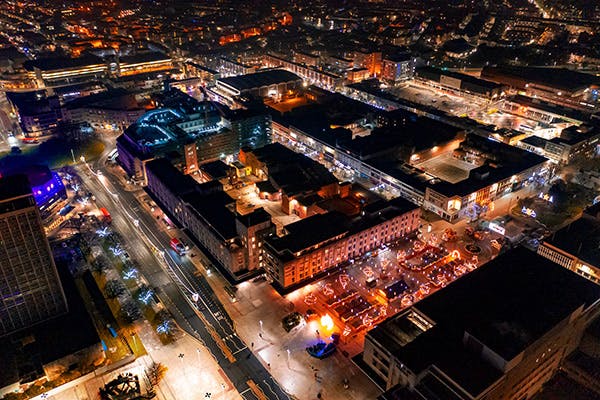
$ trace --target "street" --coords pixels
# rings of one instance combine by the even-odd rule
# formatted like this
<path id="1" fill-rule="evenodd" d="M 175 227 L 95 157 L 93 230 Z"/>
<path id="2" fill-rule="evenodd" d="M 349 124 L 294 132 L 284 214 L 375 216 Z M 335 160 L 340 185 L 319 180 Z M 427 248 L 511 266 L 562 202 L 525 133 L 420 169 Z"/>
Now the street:
<path id="1" fill-rule="evenodd" d="M 170 236 L 160 228 L 159 222 L 141 208 L 133 193 L 123 189 L 101 162 L 97 168 L 103 172 L 99 174 L 85 164 L 78 165 L 77 169 L 84 183 L 96 197 L 97 204 L 111 210 L 113 228 L 125 238 L 127 250 L 132 258 L 139 261 L 142 275 L 156 288 L 158 296 L 172 314 L 179 326 L 195 338 L 209 350 L 239 393 L 246 399 L 260 398 L 261 392 L 269 398 L 284 399 L 289 397 L 273 379 L 267 370 L 251 352 L 237 335 L 223 308 L 202 276 L 197 276 L 195 267 L 187 259 L 178 257 L 168 247 Z M 254 382 L 260 390 L 252 389 L 248 381 Z M 199 294 L 197 305 L 193 300 L 195 294 Z"/>

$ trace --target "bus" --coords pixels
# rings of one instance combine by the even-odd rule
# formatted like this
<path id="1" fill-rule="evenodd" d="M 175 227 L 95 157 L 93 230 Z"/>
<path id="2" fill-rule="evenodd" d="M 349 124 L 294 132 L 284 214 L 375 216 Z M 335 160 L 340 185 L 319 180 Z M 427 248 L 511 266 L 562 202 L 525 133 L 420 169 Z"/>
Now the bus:
<path id="1" fill-rule="evenodd" d="M 102 213 L 104 221 L 107 223 L 111 223 L 112 221 L 112 220 L 111 216 L 109 212 L 106 208 L 102 207 L 101 209 L 100 207 L 100 212 Z"/>
<path id="2" fill-rule="evenodd" d="M 176 238 L 172 238 L 170 241 L 170 246 L 177 254 L 181 256 L 185 254 L 186 250 L 185 246 L 181 242 L 180 240 Z"/>

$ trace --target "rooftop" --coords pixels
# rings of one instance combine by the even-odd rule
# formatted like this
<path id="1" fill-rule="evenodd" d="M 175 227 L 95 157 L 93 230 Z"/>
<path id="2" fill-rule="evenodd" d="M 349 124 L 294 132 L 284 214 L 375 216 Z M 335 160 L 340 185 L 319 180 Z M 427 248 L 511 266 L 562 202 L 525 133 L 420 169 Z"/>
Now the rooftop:
<path id="1" fill-rule="evenodd" d="M 456 183 L 441 181 L 431 182 L 430 187 L 437 192 L 449 196 L 465 196 L 496 182 L 506 179 L 523 171 L 541 164 L 548 160 L 543 157 L 525 150 L 514 147 L 504 143 L 498 142 L 473 134 L 469 134 L 465 140 L 461 144 L 461 148 L 473 148 L 482 153 L 484 153 L 487 160 L 485 164 L 471 170 L 468 178 Z"/>
<path id="2" fill-rule="evenodd" d="M 600 77 L 563 68 L 522 67 L 514 66 L 497 66 L 493 67 L 484 67 L 481 75 L 492 74 L 501 74 L 518 79 L 541 84 L 553 87 L 567 91 L 577 91 L 592 86 L 596 86 L 600 85 Z"/>
<path id="3" fill-rule="evenodd" d="M 302 78 L 291 72 L 280 69 L 276 69 L 250 74 L 242 75 L 223 78 L 219 78 L 217 82 L 221 82 L 238 90 L 241 92 L 265 86 L 274 85 L 282 83 L 297 81 L 302 81 Z"/>
<path id="4" fill-rule="evenodd" d="M 14 198 L 28 195 L 32 195 L 31 187 L 27 177 L 25 174 L 18 174 L 0 178 L 0 202 L 10 200 Z"/>
<path id="5" fill-rule="evenodd" d="M 105 65 L 105 62 L 99 57 L 91 55 L 88 55 L 77 58 L 61 57 L 45 58 L 26 61 L 24 64 L 25 70 L 32 71 L 37 68 L 43 71 L 50 71 L 64 69 L 69 69 L 78 68 L 96 65 Z"/>
<path id="6" fill-rule="evenodd" d="M 590 120 L 590 115 L 586 113 L 573 108 L 568 107 L 542 100 L 538 98 L 533 98 L 522 95 L 516 95 L 508 98 L 507 100 L 517 103 L 523 106 L 533 108 L 557 115 L 557 116 L 571 119 L 582 122 Z"/>
<path id="7" fill-rule="evenodd" d="M 197 184 L 195 180 L 190 175 L 186 175 L 182 173 L 165 158 L 160 158 L 149 161 L 146 165 L 146 170 L 151 174 L 155 175 L 160 181 L 163 184 L 172 192 L 179 196 L 195 191 Z"/>
<path id="8" fill-rule="evenodd" d="M 159 61 L 170 61 L 171 59 L 170 57 L 160 52 L 142 52 L 144 53 L 139 53 L 131 55 L 121 56 L 119 58 L 119 64 L 134 64 L 150 62 Z"/>
<path id="9" fill-rule="evenodd" d="M 134 97 L 136 96 L 125 89 L 117 88 L 75 99 L 66 103 L 64 107 L 68 109 L 87 108 L 99 108 L 122 111 L 131 110 L 138 110 L 142 108 Z"/>
<path id="10" fill-rule="evenodd" d="M 334 210 L 324 214 L 317 214 L 285 226 L 285 230 L 289 233 L 283 236 L 266 238 L 267 243 L 282 256 L 293 258 L 293 254 L 336 239 L 347 234 L 354 234 L 386 221 L 399 215 L 409 212 L 419 207 L 402 198 L 397 198 L 389 201 L 379 200 L 364 207 L 364 215 L 353 217 Z"/>
<path id="11" fill-rule="evenodd" d="M 274 186 L 281 189 L 289 196 L 298 194 L 309 191 L 318 190 L 327 185 L 338 182 L 337 178 L 326 168 L 319 163 L 301 154 L 295 152 L 278 143 L 274 143 L 251 151 L 257 159 L 264 163 L 268 169 L 269 179 Z"/>
<path id="12" fill-rule="evenodd" d="M 462 343 L 468 335 L 507 362 L 517 356 L 559 323 L 581 307 L 585 308 L 600 299 L 600 287 L 570 271 L 524 248 L 517 248 L 500 256 L 421 301 L 405 313 L 392 317 L 371 330 L 368 335 L 392 352 L 400 361 L 414 372 L 419 373 L 434 365 L 450 378 L 459 384 L 475 397 L 502 375 L 502 371 L 485 358 L 484 353 L 472 351 Z M 406 336 L 407 329 L 414 333 Z M 413 318 L 407 318 L 412 311 Z"/>
<path id="13" fill-rule="evenodd" d="M 474 77 L 470 75 L 460 73 L 441 69 L 428 66 L 424 66 L 416 69 L 415 73 L 418 75 L 423 75 L 427 77 L 437 77 L 438 80 L 440 76 L 445 76 L 450 77 L 461 80 L 461 82 L 466 82 L 476 86 L 483 87 L 489 90 L 499 89 L 503 86 L 497 83 L 482 79 Z"/>
<path id="14" fill-rule="evenodd" d="M 583 261 L 600 268 L 600 219 L 588 214 L 584 213 L 581 218 L 574 221 L 565 227 L 556 232 L 545 241 L 550 244 L 577 257 Z"/>

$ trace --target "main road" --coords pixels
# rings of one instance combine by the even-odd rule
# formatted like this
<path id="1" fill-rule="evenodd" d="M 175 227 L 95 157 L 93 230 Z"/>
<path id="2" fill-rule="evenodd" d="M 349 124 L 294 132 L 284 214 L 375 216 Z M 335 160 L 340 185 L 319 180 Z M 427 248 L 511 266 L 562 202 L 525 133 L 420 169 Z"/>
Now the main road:
<path id="1" fill-rule="evenodd" d="M 142 209 L 134 193 L 126 190 L 122 186 L 105 167 L 102 159 L 93 168 L 84 162 L 76 167 L 85 186 L 95 195 L 97 204 L 108 209 L 111 213 L 113 228 L 121 234 L 131 258 L 139 261 L 140 271 L 156 290 L 158 296 L 172 314 L 179 326 L 195 338 L 208 349 L 240 394 L 246 399 L 289 399 L 289 397 L 236 333 L 232 321 L 204 278 L 186 257 L 179 257 L 168 246 L 171 237 L 162 230 L 157 220 Z"/>

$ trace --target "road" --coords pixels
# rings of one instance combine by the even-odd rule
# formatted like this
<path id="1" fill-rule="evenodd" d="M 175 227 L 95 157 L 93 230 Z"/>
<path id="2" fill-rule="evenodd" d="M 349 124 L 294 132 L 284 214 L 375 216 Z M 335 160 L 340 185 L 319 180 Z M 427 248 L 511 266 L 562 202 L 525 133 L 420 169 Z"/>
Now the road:
<path id="1" fill-rule="evenodd" d="M 158 221 L 142 209 L 134 194 L 123 189 L 117 181 L 103 165 L 101 160 L 93 170 L 81 163 L 77 168 L 84 183 L 95 195 L 97 204 L 106 208 L 111 212 L 113 228 L 121 234 L 131 257 L 139 261 L 141 271 L 145 278 L 156 288 L 158 296 L 173 315 L 179 326 L 202 343 L 211 353 L 237 390 L 246 399 L 264 398 L 275 399 L 290 399 L 237 334 L 222 305 L 217 299 L 205 279 L 185 257 L 181 258 L 166 247 L 171 237 L 158 226 Z M 198 303 L 193 302 L 194 294 L 198 294 Z M 94 172 L 98 169 L 103 171 L 101 176 Z"/>

